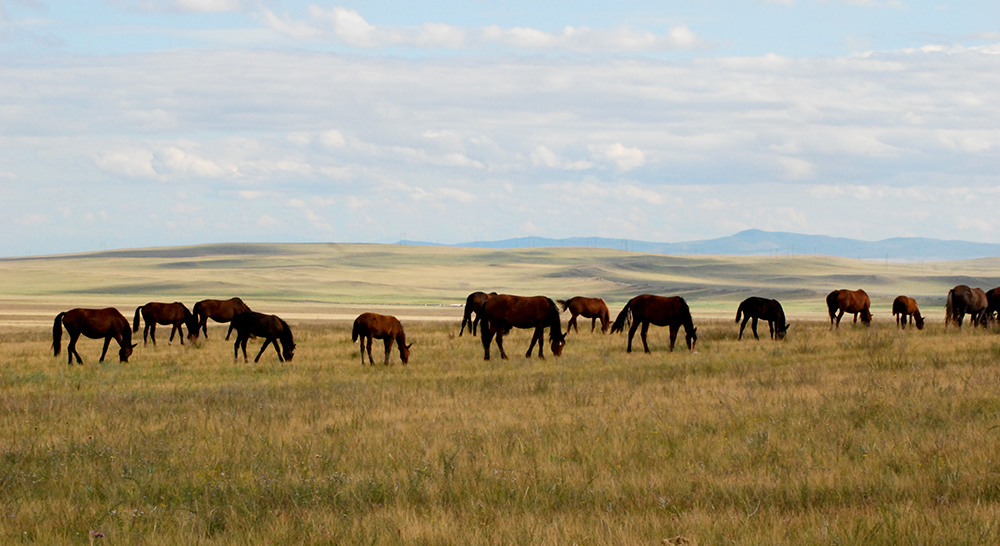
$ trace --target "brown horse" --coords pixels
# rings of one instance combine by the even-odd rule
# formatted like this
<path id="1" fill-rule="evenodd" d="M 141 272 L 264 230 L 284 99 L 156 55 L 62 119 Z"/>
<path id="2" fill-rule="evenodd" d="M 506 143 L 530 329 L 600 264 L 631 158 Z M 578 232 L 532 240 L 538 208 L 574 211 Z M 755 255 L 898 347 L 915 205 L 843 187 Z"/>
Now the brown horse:
<path id="1" fill-rule="evenodd" d="M 740 322 L 743 315 L 738 339 L 741 340 L 747 322 L 752 320 L 751 329 L 755 339 L 759 339 L 757 332 L 758 318 L 768 321 L 771 339 L 780 340 L 784 339 L 789 326 L 786 322 L 786 318 L 781 305 L 777 300 L 758 297 L 751 297 L 746 299 L 740 304 L 734 322 Z"/>
<path id="2" fill-rule="evenodd" d="M 221 323 L 230 322 L 237 315 L 251 310 L 239 297 L 235 297 L 228 300 L 220 300 L 208 299 L 200 301 L 195 304 L 193 312 L 198 321 L 198 325 L 195 330 L 192 340 L 196 340 L 199 332 L 203 332 L 207 340 L 207 322 L 209 318 Z M 231 324 L 225 339 L 228 341 L 234 328 Z"/>
<path id="3" fill-rule="evenodd" d="M 81 334 L 92 339 L 104 338 L 104 343 L 100 361 L 103 362 L 112 339 L 116 340 L 120 346 L 119 357 L 121 362 L 127 362 L 136 345 L 131 343 L 131 332 L 128 321 L 118 310 L 113 308 L 97 309 L 84 309 L 79 308 L 59 313 L 55 318 L 53 326 L 53 344 L 54 356 L 59 356 L 61 349 L 61 340 L 62 328 L 65 327 L 70 336 L 68 347 L 68 365 L 72 366 L 74 354 L 78 364 L 83 364 L 82 359 L 76 349 L 77 340 Z"/>
<path id="4" fill-rule="evenodd" d="M 987 306 L 986 315 L 987 323 L 996 320 L 999 315 L 1000 317 L 1000 287 L 997 287 L 985 292 L 987 300 Z"/>
<path id="5" fill-rule="evenodd" d="M 870 326 L 872 318 L 870 310 L 870 299 L 866 292 L 860 289 L 854 291 L 843 289 L 832 291 L 826 298 L 831 324 L 831 330 L 835 327 L 839 328 L 840 321 L 845 312 L 854 314 L 854 321 L 856 324 L 860 313 L 862 323 L 866 326 Z"/>
<path id="6" fill-rule="evenodd" d="M 595 330 L 597 320 L 600 319 L 602 326 L 602 333 L 607 333 L 610 325 L 609 310 L 604 300 L 600 298 L 591 298 L 577 296 L 564 301 L 562 300 L 556 300 L 563 311 L 569 310 L 571 314 L 567 327 L 567 335 L 571 327 L 578 332 L 577 323 L 577 317 L 581 316 L 592 319 L 592 334 Z"/>
<path id="7" fill-rule="evenodd" d="M 247 362 L 247 355 L 246 348 L 248 340 L 252 337 L 260 337 L 265 339 L 263 344 L 255 359 L 256 364 L 268 345 L 272 343 L 280 362 L 292 361 L 294 355 L 295 345 L 291 331 L 287 323 L 275 315 L 267 315 L 251 311 L 247 311 L 236 315 L 231 319 L 231 328 L 236 330 L 237 336 L 234 346 L 234 361 L 238 356 L 241 347 L 244 357 L 244 361 Z M 282 347 L 279 352 L 279 339 Z"/>
<path id="8" fill-rule="evenodd" d="M 402 325 L 396 317 L 366 312 L 358 316 L 354 321 L 352 333 L 352 342 L 360 340 L 362 365 L 363 364 L 366 348 L 369 362 L 373 366 L 372 349 L 373 339 L 379 339 L 384 341 L 385 353 L 385 365 L 389 365 L 389 360 L 393 342 L 397 342 L 401 360 L 404 365 L 408 364 L 411 344 L 406 344 L 405 334 Z"/>
<path id="9" fill-rule="evenodd" d="M 561 331 L 561 322 L 558 308 L 553 300 L 544 296 L 527 297 L 499 294 L 488 298 L 482 309 L 480 328 L 485 360 L 490 360 L 490 348 L 494 335 L 503 360 L 508 358 L 503 346 L 503 337 L 512 327 L 525 329 L 534 328 L 534 333 L 526 355 L 529 359 L 536 343 L 538 344 L 538 357 L 543 358 L 544 329 L 548 326 L 551 352 L 556 356 L 560 356 L 565 343 L 565 337 Z"/>
<path id="10" fill-rule="evenodd" d="M 673 350 L 679 329 L 682 325 L 685 330 L 687 348 L 693 352 L 697 340 L 697 336 L 688 305 L 682 297 L 666 297 L 648 294 L 644 294 L 633 298 L 627 303 L 617 317 L 611 328 L 612 333 L 623 332 L 626 322 L 632 321 L 628 336 L 627 352 L 631 352 L 634 333 L 638 327 L 642 326 L 640 336 L 646 353 L 650 353 L 647 341 L 647 334 L 650 323 L 657 326 L 670 326 L 670 350 Z"/>
<path id="11" fill-rule="evenodd" d="M 470 294 L 467 298 L 464 310 L 463 319 L 460 332 L 460 336 L 463 334 L 467 324 L 472 335 L 476 335 L 478 325 L 480 321 L 480 315 L 482 311 L 482 307 L 486 300 L 491 296 L 498 295 L 495 291 L 489 294 L 478 291 Z M 475 319 L 472 318 L 473 313 L 475 313 Z"/>
<path id="12" fill-rule="evenodd" d="M 986 293 L 978 288 L 973 289 L 966 285 L 958 285 L 949 291 L 946 304 L 945 327 L 953 321 L 960 329 L 965 314 L 969 314 L 974 326 L 981 322 L 980 318 L 986 314 L 988 303 Z"/>
<path id="13" fill-rule="evenodd" d="M 182 325 L 186 325 L 188 330 L 188 337 L 193 340 L 197 338 L 197 331 L 199 327 L 197 319 L 185 305 L 179 302 L 168 303 L 151 302 L 136 308 L 133 323 L 133 333 L 138 332 L 141 314 L 144 324 L 144 330 L 143 334 L 144 346 L 150 337 L 156 346 L 155 333 L 156 325 L 172 325 L 169 343 L 173 340 L 176 333 L 180 333 L 179 339 L 182 346 L 184 337 Z"/>
<path id="14" fill-rule="evenodd" d="M 897 325 L 904 330 L 909 319 L 911 319 L 919 331 L 924 327 L 924 320 L 920 312 L 914 299 L 903 295 L 895 297 L 892 306 L 892 313 L 896 318 Z"/>

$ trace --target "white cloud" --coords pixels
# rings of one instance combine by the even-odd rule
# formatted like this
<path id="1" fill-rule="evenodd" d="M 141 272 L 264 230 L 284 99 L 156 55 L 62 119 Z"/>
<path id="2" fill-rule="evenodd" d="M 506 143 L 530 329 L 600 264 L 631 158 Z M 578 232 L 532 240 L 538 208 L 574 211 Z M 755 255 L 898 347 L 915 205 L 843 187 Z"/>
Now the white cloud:
<path id="1" fill-rule="evenodd" d="M 628 148 L 619 143 L 608 145 L 593 145 L 589 147 L 596 159 L 608 161 L 615 163 L 620 171 L 628 171 L 643 166 L 646 162 L 646 154 L 641 150 L 637 148 Z"/>
<path id="2" fill-rule="evenodd" d="M 236 12 L 243 11 L 252 3 L 248 0 L 112 0 L 111 4 L 116 7 L 130 11 L 149 12 L 210 13 Z"/>
<path id="3" fill-rule="evenodd" d="M 169 146 L 160 149 L 153 153 L 152 168 L 161 175 L 189 175 L 198 177 L 215 178 L 223 176 L 227 171 L 212 161 L 200 157 L 173 146 Z"/>

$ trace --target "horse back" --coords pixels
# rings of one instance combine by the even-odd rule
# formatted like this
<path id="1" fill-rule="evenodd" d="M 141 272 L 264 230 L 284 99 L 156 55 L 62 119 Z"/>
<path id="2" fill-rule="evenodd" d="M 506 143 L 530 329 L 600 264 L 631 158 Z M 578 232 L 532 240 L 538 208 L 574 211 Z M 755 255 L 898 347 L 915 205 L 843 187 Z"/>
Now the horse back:
<path id="1" fill-rule="evenodd" d="M 692 321 L 689 307 L 683 298 L 678 296 L 661 296 L 646 294 L 634 298 L 630 301 L 633 320 L 637 322 L 648 322 L 657 326 L 682 325 L 690 325 Z"/>
<path id="2" fill-rule="evenodd" d="M 124 331 L 132 332 L 127 319 L 116 308 L 92 309 L 77 308 L 66 312 L 63 316 L 62 321 L 68 332 L 80 334 L 92 338 L 98 338 L 118 334 Z"/>
<path id="3" fill-rule="evenodd" d="M 378 339 L 395 338 L 404 332 L 400 322 L 396 317 L 367 312 L 361 314 L 355 319 L 352 335 L 352 340 L 356 340 L 358 336 L 372 337 Z"/>
<path id="4" fill-rule="evenodd" d="M 558 319 L 558 311 L 553 300 L 544 296 L 516 296 L 504 294 L 489 297 L 484 306 L 484 312 L 491 321 L 499 320 L 518 328 L 529 328 L 541 325 L 548 325 L 546 321 L 551 318 L 551 313 L 554 309 L 556 318 Z"/>

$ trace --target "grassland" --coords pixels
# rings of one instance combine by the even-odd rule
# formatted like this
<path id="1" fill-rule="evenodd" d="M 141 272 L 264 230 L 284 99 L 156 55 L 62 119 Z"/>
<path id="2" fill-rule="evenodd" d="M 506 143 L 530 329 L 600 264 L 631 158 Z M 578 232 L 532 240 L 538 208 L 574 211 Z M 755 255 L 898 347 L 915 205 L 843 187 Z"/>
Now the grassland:
<path id="1" fill-rule="evenodd" d="M 995 331 L 947 330 L 935 319 L 923 332 L 897 330 L 878 309 L 873 328 L 847 326 L 832 332 L 814 307 L 832 287 L 865 287 L 880 306 L 898 292 L 930 299 L 958 278 L 991 287 L 990 261 L 912 266 L 790 257 L 751 259 L 653 257 L 609 251 L 486 251 L 312 245 L 301 247 L 193 248 L 0 262 L 0 306 L 8 319 L 0 328 L 0 543 L 81 544 L 653 544 L 678 535 L 695 544 L 1000 544 L 999 350 Z M 666 352 L 666 331 L 651 330 L 651 354 L 625 354 L 623 337 L 573 333 L 562 358 L 524 359 L 529 334 L 515 331 L 508 345 L 512 360 L 484 362 L 478 339 L 457 336 L 457 304 L 471 290 L 485 288 L 521 293 L 602 295 L 616 303 L 643 291 L 687 295 L 699 329 L 698 352 Z M 86 366 L 69 368 L 51 353 L 51 311 L 78 305 L 117 304 L 123 309 L 152 300 L 195 299 L 242 294 L 254 307 L 301 314 L 291 321 L 299 348 L 294 361 L 281 366 L 272 351 L 258 364 L 235 363 L 219 326 L 198 346 L 139 346 L 129 364 L 96 363 L 100 342 L 81 341 Z M 410 366 L 363 366 L 342 313 L 369 306 L 400 309 L 404 322 L 414 347 Z M 771 293 L 790 303 L 793 325 L 785 342 L 737 340 L 732 305 L 750 293 Z"/>

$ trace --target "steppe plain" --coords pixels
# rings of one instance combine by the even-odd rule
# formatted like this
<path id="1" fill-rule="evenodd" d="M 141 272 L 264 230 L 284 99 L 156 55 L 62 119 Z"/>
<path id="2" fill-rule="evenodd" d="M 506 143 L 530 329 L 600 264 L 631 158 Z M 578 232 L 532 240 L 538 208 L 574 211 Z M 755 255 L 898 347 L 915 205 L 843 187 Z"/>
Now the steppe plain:
<path id="1" fill-rule="evenodd" d="M 1000 341 L 995 330 L 943 327 L 944 294 L 955 284 L 1000 287 L 1000 259 L 939 263 L 890 263 L 813 256 L 675 257 L 596 249 L 491 250 L 377 245 L 212 245 L 0 260 L 0 543 L 83 544 L 1000 544 L 1000 372 Z M 563 299 L 576 295 L 603 296 L 615 315 L 627 299 L 644 292 L 686 297 L 699 333 L 697 352 L 667 351 L 665 329 L 651 329 L 651 354 L 625 354 L 623 336 L 572 332 L 562 358 L 525 359 L 528 332 L 513 332 L 507 347 L 512 359 L 484 362 L 478 338 L 457 335 L 465 296 L 476 289 Z M 139 344 L 129 363 L 97 362 L 101 342 L 81 340 L 82 368 L 51 354 L 52 319 L 71 307 L 117 307 L 131 320 L 135 307 L 149 301 L 186 302 L 239 295 L 257 311 L 279 314 L 292 325 L 298 346 L 294 361 L 283 365 L 268 351 L 258 364 L 235 362 L 222 325 L 211 325 L 209 339 L 182 346 L 160 327 L 157 346 Z M 350 337 L 350 322 L 362 310 L 397 315 L 414 345 L 410 365 L 364 366 Z M 750 294 L 781 299 L 792 324 L 787 341 L 736 339 L 735 306 Z M 863 288 L 872 296 L 875 324 L 868 329 L 848 323 L 831 332 L 822 298 L 833 288 Z M 897 329 L 888 309 L 897 294 L 915 296 L 929 322 L 923 331 Z"/>

